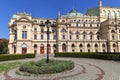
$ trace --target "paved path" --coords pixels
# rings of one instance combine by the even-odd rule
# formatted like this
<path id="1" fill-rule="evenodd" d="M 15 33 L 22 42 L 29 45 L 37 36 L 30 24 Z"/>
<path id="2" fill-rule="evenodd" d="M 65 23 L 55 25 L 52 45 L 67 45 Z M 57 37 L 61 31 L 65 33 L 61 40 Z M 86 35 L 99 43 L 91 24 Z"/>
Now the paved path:
<path id="1" fill-rule="evenodd" d="M 75 62 L 75 68 L 73 70 L 61 73 L 48 75 L 40 75 L 35 77 L 33 76 L 24 76 L 16 75 L 15 73 L 16 69 L 13 69 L 7 72 L 4 72 L 0 74 L 0 80 L 6 80 L 4 79 L 9 80 L 120 80 L 120 62 L 111 61 L 103 60 L 94 59 L 78 58 L 56 58 L 54 59 L 71 60 Z M 41 59 L 41 57 L 36 57 L 38 58 L 31 59 L 15 60 L 16 61 L 24 62 L 25 61 L 36 60 L 34 61 Z M 0 63 L 15 62 L 13 61 L 8 61 L 6 62 L 0 62 Z M 55 57 L 50 57 L 53 58 Z"/>

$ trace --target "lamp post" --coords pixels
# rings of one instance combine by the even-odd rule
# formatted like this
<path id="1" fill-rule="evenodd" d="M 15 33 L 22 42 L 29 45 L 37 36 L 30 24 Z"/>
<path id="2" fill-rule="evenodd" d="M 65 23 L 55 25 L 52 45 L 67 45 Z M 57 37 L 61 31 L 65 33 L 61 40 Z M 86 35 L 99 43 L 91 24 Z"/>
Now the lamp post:
<path id="1" fill-rule="evenodd" d="M 45 23 L 47 28 L 47 56 L 46 63 L 49 63 L 49 28 L 51 24 L 51 23 L 48 19 Z"/>

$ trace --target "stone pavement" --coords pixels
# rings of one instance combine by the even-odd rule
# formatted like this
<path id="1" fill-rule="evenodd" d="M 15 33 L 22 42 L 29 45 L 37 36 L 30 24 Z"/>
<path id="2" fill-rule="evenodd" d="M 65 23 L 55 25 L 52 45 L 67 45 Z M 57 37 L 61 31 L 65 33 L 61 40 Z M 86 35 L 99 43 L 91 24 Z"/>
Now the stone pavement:
<path id="1" fill-rule="evenodd" d="M 6 80 L 4 79 L 9 80 L 120 80 L 120 62 L 111 61 L 105 60 L 92 59 L 82 58 L 59 58 L 49 57 L 51 58 L 63 60 L 71 60 L 75 62 L 75 68 L 73 70 L 60 73 L 56 74 L 43 75 L 33 76 L 24 76 L 16 75 L 15 72 L 17 68 L 15 69 L 9 70 L 11 71 L 1 73 L 0 76 L 0 80 Z M 17 61 L 23 62 L 27 61 L 36 60 L 34 61 L 41 59 L 41 57 L 37 57 L 33 59 L 32 59 L 14 60 Z M 0 62 L 1 63 L 15 62 L 13 61 L 8 61 L 4 62 Z"/>

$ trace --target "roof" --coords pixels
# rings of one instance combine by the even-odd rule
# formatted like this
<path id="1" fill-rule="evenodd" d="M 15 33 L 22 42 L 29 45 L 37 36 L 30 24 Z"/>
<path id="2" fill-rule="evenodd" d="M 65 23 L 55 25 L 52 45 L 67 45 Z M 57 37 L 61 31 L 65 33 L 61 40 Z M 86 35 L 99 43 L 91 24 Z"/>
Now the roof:
<path id="1" fill-rule="evenodd" d="M 15 13 L 12 17 L 12 18 L 16 18 L 16 14 Z"/>
<path id="2" fill-rule="evenodd" d="M 78 12 L 77 10 L 73 9 L 68 12 L 70 13 L 67 13 L 67 16 L 73 17 L 72 16 L 74 17 L 75 16 L 83 16 L 83 14 Z"/>
<path id="3" fill-rule="evenodd" d="M 99 14 L 99 8 L 98 7 L 96 8 L 92 8 L 87 10 L 86 15 L 93 16 L 98 16 Z"/>
<path id="4" fill-rule="evenodd" d="M 115 8 L 120 9 L 120 7 L 108 6 L 103 6 L 103 8 Z"/>

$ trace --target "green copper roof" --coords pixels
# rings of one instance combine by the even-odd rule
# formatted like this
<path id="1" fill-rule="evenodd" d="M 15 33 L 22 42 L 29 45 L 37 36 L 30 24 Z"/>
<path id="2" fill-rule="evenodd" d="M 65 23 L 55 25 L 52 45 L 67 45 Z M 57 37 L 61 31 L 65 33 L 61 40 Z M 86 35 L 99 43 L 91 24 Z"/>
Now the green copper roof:
<path id="1" fill-rule="evenodd" d="M 71 9 L 67 15 L 67 16 L 71 16 L 69 17 L 74 16 L 83 16 L 83 14 L 78 12 L 77 10 L 73 9 L 72 10 Z"/>
<path id="2" fill-rule="evenodd" d="M 16 18 L 16 14 L 15 13 L 12 17 L 12 18 Z"/>
<path id="3" fill-rule="evenodd" d="M 91 8 L 93 9 L 88 9 L 86 13 L 86 15 L 93 16 L 98 16 L 99 14 L 99 9 L 97 8 Z"/>

